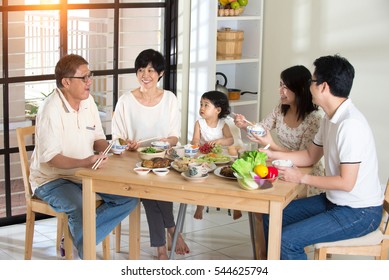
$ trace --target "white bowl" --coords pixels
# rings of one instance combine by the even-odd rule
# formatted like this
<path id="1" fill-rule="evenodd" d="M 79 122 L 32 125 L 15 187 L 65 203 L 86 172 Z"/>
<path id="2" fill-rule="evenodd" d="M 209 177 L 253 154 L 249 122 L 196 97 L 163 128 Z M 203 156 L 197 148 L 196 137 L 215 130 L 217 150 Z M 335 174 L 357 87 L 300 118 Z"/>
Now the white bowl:
<path id="1" fill-rule="evenodd" d="M 194 157 L 197 153 L 199 151 L 199 147 L 198 146 L 194 146 L 190 144 L 188 144 L 184 146 L 184 153 L 186 157 Z"/>
<path id="2" fill-rule="evenodd" d="M 153 141 L 152 143 L 151 141 L 151 146 L 158 148 L 164 149 L 168 149 L 170 146 L 169 142 L 161 141 Z"/>
<path id="3" fill-rule="evenodd" d="M 293 162 L 290 160 L 273 160 L 272 163 L 273 166 L 278 167 L 276 166 L 283 167 L 291 167 L 293 166 Z"/>
<path id="4" fill-rule="evenodd" d="M 127 145 L 113 145 L 111 149 L 114 154 L 120 154 L 124 151 L 126 150 Z"/>
<path id="5" fill-rule="evenodd" d="M 266 130 L 260 125 L 256 125 L 252 126 L 248 126 L 247 128 L 247 132 L 250 136 L 251 135 L 255 134 L 259 136 L 263 136 L 266 135 Z"/>
<path id="6" fill-rule="evenodd" d="M 143 167 L 137 167 L 133 169 L 135 173 L 136 172 L 139 175 L 147 175 L 150 171 L 151 169 Z"/>
<path id="7" fill-rule="evenodd" d="M 152 158 L 161 157 L 165 157 L 165 150 L 160 148 L 156 148 L 152 147 L 157 151 L 154 153 L 148 153 L 144 152 L 147 148 L 151 148 L 149 147 L 141 147 L 137 149 L 139 156 L 140 159 L 145 160 L 151 160 Z"/>
<path id="8" fill-rule="evenodd" d="M 155 168 L 151 170 L 154 171 L 152 172 L 158 176 L 165 176 L 169 173 L 169 169 L 167 168 Z"/>

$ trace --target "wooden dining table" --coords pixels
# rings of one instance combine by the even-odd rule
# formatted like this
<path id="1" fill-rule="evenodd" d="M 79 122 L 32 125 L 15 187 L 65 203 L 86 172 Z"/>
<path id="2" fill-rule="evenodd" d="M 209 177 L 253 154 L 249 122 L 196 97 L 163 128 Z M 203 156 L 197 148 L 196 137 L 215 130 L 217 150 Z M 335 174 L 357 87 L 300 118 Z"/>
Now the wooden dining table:
<path id="1" fill-rule="evenodd" d="M 103 193 L 133 197 L 160 200 L 180 203 L 180 210 L 178 216 L 177 227 L 179 222 L 182 228 L 184 214 L 187 204 L 200 205 L 245 211 L 252 213 L 264 213 L 269 214 L 269 231 L 267 259 L 276 260 L 280 258 L 280 252 L 283 209 L 304 189 L 303 185 L 287 182 L 277 179 L 273 184 L 272 188 L 264 190 L 259 189 L 250 191 L 242 189 L 236 180 L 227 179 L 216 175 L 211 172 L 203 183 L 187 181 L 181 174 L 172 168 L 166 176 L 157 176 L 151 172 L 146 175 L 138 175 L 132 169 L 141 162 L 136 152 L 125 151 L 120 155 L 112 155 L 102 167 L 96 170 L 88 169 L 81 169 L 75 174 L 82 178 L 83 190 L 83 230 L 84 238 L 83 251 L 84 259 L 96 259 L 96 193 Z M 140 213 L 139 206 L 130 214 L 129 255 L 129 259 L 138 259 L 140 255 Z"/>

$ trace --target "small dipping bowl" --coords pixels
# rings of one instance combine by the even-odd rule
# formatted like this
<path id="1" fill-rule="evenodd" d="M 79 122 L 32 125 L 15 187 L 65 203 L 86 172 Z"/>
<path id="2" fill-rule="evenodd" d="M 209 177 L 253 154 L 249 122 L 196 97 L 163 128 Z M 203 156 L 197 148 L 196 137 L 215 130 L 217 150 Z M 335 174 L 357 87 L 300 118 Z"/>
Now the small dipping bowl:
<path id="1" fill-rule="evenodd" d="M 137 167 L 133 169 L 135 173 L 136 172 L 139 175 L 147 175 L 150 171 L 151 169 L 143 167 Z"/>
<path id="2" fill-rule="evenodd" d="M 272 163 L 273 166 L 275 167 L 279 166 L 277 167 L 293 167 L 293 162 L 290 160 L 273 160 Z"/>
<path id="3" fill-rule="evenodd" d="M 164 176 L 168 174 L 169 173 L 169 169 L 167 168 L 155 168 L 151 171 L 154 171 L 152 172 L 158 176 Z"/>

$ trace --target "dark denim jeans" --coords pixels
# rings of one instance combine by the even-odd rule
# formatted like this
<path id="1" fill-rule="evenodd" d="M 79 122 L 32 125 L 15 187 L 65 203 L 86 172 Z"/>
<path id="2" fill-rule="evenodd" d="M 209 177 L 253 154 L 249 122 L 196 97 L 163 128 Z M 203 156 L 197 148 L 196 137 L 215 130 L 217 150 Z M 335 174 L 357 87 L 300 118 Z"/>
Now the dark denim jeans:
<path id="1" fill-rule="evenodd" d="M 288 260 L 306 260 L 307 256 L 304 250 L 306 246 L 322 242 L 329 242 L 358 237 L 365 235 L 377 229 L 381 221 L 382 215 L 382 206 L 359 208 L 353 208 L 346 206 L 339 206 L 328 201 L 324 193 L 316 196 L 294 200 L 283 210 L 283 221 L 281 245 L 281 259 Z M 269 220 L 268 215 L 263 215 L 266 245 L 268 242 L 268 226 Z"/>
<path id="2" fill-rule="evenodd" d="M 82 185 L 63 179 L 57 179 L 41 186 L 35 190 L 35 195 L 41 199 L 47 202 L 58 212 L 64 212 L 68 214 L 70 231 L 73 238 L 73 242 L 77 249 L 81 260 L 83 256 L 83 235 L 82 196 Z M 114 228 L 120 222 L 137 206 L 138 199 L 134 198 L 108 194 L 99 194 L 105 203 L 96 209 L 96 244 L 99 244 Z"/>

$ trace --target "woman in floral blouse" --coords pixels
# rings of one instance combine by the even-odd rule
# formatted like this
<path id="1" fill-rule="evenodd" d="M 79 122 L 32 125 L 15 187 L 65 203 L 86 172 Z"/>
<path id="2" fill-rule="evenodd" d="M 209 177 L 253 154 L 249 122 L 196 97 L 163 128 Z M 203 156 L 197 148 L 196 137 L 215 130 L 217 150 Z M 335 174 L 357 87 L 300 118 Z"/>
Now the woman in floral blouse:
<path id="1" fill-rule="evenodd" d="M 322 115 L 317 106 L 312 103 L 312 96 L 310 91 L 311 75 L 310 71 L 304 66 L 298 65 L 286 69 L 281 72 L 279 92 L 280 94 L 280 102 L 269 115 L 264 118 L 259 124 L 263 126 L 267 131 L 266 135 L 261 137 L 257 136 L 252 137 L 248 136 L 250 140 L 264 146 L 270 143 L 270 149 L 277 151 L 284 151 L 303 150 L 313 138 L 319 128 Z M 247 128 L 247 122 L 244 121 L 245 117 L 238 113 L 235 117 L 235 124 L 241 128 Z M 324 169 L 322 163 L 320 162 L 313 167 L 312 174 L 317 175 L 324 175 Z M 308 197 L 321 191 L 313 187 L 308 187 Z M 270 132 L 271 130 L 274 130 L 279 141 L 275 142 Z"/>

